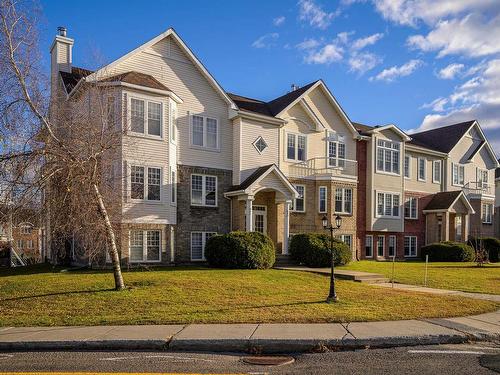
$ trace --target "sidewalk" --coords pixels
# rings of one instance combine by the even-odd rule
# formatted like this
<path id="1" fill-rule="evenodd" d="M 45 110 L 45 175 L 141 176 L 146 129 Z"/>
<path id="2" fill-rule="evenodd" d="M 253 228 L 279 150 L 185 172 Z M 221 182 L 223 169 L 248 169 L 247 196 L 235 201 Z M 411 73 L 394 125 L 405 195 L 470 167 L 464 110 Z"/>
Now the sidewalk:
<path id="1" fill-rule="evenodd" d="M 334 350 L 373 347 L 388 347 L 418 345 L 459 343 L 476 340 L 481 341 L 500 340 L 500 311 L 468 317 L 440 319 L 390 321 L 384 322 L 313 324 L 212 324 L 129 326 L 65 327 L 8 327 L 0 328 L 0 350 L 137 350 L 210 351 L 265 353 L 274 353 L 299 352 L 330 349 Z"/>
<path id="2" fill-rule="evenodd" d="M 467 292 L 452 290 L 432 288 L 421 286 L 396 283 L 395 281 L 394 286 L 395 289 L 443 295 L 455 295 L 475 299 L 487 300 L 496 302 L 500 302 L 500 295 Z M 340 279 L 344 279 L 356 281 L 364 281 L 368 284 L 376 286 L 392 288 L 393 284 L 388 279 L 381 275 L 377 274 L 358 271 L 335 269 L 335 276 Z M 287 267 L 278 267 L 277 269 L 308 272 L 326 275 L 330 275 L 330 268 L 312 268 L 300 266 L 289 266 Z"/>

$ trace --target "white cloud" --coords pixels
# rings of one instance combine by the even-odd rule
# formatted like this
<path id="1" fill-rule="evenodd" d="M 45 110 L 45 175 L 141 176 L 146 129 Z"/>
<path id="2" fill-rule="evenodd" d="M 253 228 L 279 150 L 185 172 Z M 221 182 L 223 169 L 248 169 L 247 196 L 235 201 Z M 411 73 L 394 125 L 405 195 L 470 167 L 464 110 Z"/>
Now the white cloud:
<path id="1" fill-rule="evenodd" d="M 333 12 L 325 12 L 320 5 L 316 4 L 313 0 L 299 0 L 298 4 L 299 6 L 299 19 L 303 21 L 307 22 L 313 27 L 321 29 L 326 29 L 331 23 L 334 18 L 339 15 L 339 11 Z"/>
<path id="2" fill-rule="evenodd" d="M 359 53 L 355 53 L 349 58 L 348 62 L 351 72 L 357 72 L 360 76 L 364 74 L 368 71 L 374 68 L 382 62 L 382 59 L 378 56 L 372 53 L 366 52 Z"/>
<path id="3" fill-rule="evenodd" d="M 347 44 L 349 40 L 350 36 L 354 35 L 355 32 L 353 31 L 349 31 L 351 32 L 342 32 L 337 34 L 337 38 L 338 42 L 342 43 L 343 44 Z"/>
<path id="4" fill-rule="evenodd" d="M 372 0 L 377 11 L 386 19 L 402 25 L 416 26 L 419 20 L 421 20 L 428 24 L 433 24 L 439 20 L 450 16 L 454 16 L 476 10 L 482 10 L 486 9 L 493 10 L 500 8 L 500 3 L 496 0 L 398 0 Z"/>
<path id="5" fill-rule="evenodd" d="M 432 31 L 425 36 L 421 35 L 415 35 L 408 38 L 407 42 L 410 47 L 421 50 L 425 52 L 434 51 L 438 51 L 438 57 L 441 57 L 452 54 L 460 54 L 472 57 L 484 56 L 494 54 L 500 52 L 500 14 L 488 21 L 481 14 L 471 14 L 462 19 L 456 19 L 440 21 Z"/>
<path id="6" fill-rule="evenodd" d="M 296 47 L 297 49 L 302 50 L 307 50 L 315 48 L 319 46 L 320 44 L 320 42 L 318 40 L 311 38 L 309 39 L 307 39 L 302 42 L 297 44 Z"/>
<path id="7" fill-rule="evenodd" d="M 276 26 L 280 26 L 285 23 L 286 17 L 284 16 L 280 16 L 273 19 L 273 24 Z"/>
<path id="8" fill-rule="evenodd" d="M 439 71 L 437 75 L 440 79 L 453 79 L 459 74 L 463 71 L 464 67 L 465 67 L 464 64 L 452 63 Z"/>
<path id="9" fill-rule="evenodd" d="M 335 62 L 342 60 L 344 51 L 342 47 L 337 45 L 336 43 L 332 43 L 326 45 L 318 50 L 311 50 L 305 58 L 305 61 L 310 64 L 326 64 L 328 65 Z"/>
<path id="10" fill-rule="evenodd" d="M 252 47 L 257 48 L 268 48 L 275 45 L 275 41 L 279 38 L 279 34 L 277 33 L 270 33 L 260 37 L 252 43 Z"/>
<path id="11" fill-rule="evenodd" d="M 397 78 L 406 76 L 410 75 L 416 70 L 424 64 L 422 60 L 413 59 L 404 64 L 400 66 L 394 66 L 390 68 L 384 70 L 375 76 L 369 78 L 370 81 L 380 81 L 391 82 L 397 79 Z"/>
<path id="12" fill-rule="evenodd" d="M 385 35 L 381 33 L 377 33 L 363 38 L 360 38 L 354 41 L 351 48 L 355 50 L 359 50 L 371 45 L 375 44 L 378 41 Z"/>
<path id="13" fill-rule="evenodd" d="M 421 106 L 420 108 L 424 109 L 428 108 L 432 108 L 432 110 L 436 112 L 440 112 L 444 110 L 445 105 L 448 104 L 449 100 L 446 98 L 440 97 L 429 103 L 427 103 Z"/>

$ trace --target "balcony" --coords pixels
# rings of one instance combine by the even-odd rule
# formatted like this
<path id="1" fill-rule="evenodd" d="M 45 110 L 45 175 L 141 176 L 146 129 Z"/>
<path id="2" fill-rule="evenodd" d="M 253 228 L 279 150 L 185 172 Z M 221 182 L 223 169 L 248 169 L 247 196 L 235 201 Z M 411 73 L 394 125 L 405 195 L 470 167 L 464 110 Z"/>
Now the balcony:
<path id="1" fill-rule="evenodd" d="M 344 179 L 357 180 L 357 161 L 345 159 L 324 157 L 317 157 L 291 165 L 289 169 L 289 177 L 296 178 L 301 178 L 313 176 L 333 177 L 334 179 L 336 177 Z"/>
<path id="2" fill-rule="evenodd" d="M 480 181 L 472 181 L 465 184 L 463 188 L 464 193 L 468 198 L 472 197 L 481 198 L 482 196 L 489 197 L 495 197 L 495 185 Z"/>

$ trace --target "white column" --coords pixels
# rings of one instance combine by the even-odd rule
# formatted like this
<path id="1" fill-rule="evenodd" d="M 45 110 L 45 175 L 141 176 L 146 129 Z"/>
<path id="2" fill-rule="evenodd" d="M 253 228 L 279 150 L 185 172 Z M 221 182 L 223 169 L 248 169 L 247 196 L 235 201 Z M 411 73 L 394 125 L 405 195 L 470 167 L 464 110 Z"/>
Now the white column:
<path id="1" fill-rule="evenodd" d="M 245 212 L 246 218 L 246 230 L 247 232 L 251 232 L 254 230 L 253 225 L 253 202 L 254 198 L 250 196 L 248 196 L 246 200 L 246 208 Z"/>
<path id="2" fill-rule="evenodd" d="M 447 211 L 443 217 L 444 221 L 444 228 L 445 232 L 444 234 L 443 241 L 448 241 L 451 239 L 449 238 L 450 232 L 450 215 Z"/>
<path id="3" fill-rule="evenodd" d="M 282 254 L 288 254 L 289 230 L 289 210 L 291 203 L 291 201 L 285 201 L 284 204 L 284 232 L 283 245 Z"/>
<path id="4" fill-rule="evenodd" d="M 463 232 L 462 237 L 464 242 L 467 242 L 469 237 L 469 215 L 468 213 L 462 215 L 463 221 Z"/>

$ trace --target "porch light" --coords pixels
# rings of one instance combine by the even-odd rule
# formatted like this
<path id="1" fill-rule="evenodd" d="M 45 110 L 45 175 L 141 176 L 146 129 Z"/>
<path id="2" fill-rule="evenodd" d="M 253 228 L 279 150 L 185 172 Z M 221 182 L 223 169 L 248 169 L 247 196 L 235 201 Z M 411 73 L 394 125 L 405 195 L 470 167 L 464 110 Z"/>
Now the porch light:
<path id="1" fill-rule="evenodd" d="M 322 219 L 322 225 L 324 229 L 327 229 L 328 225 L 328 219 L 325 214 Z"/>
<path id="2" fill-rule="evenodd" d="M 339 215 L 337 215 L 335 219 L 336 228 L 339 229 L 341 227 L 342 221 L 342 217 Z"/>

